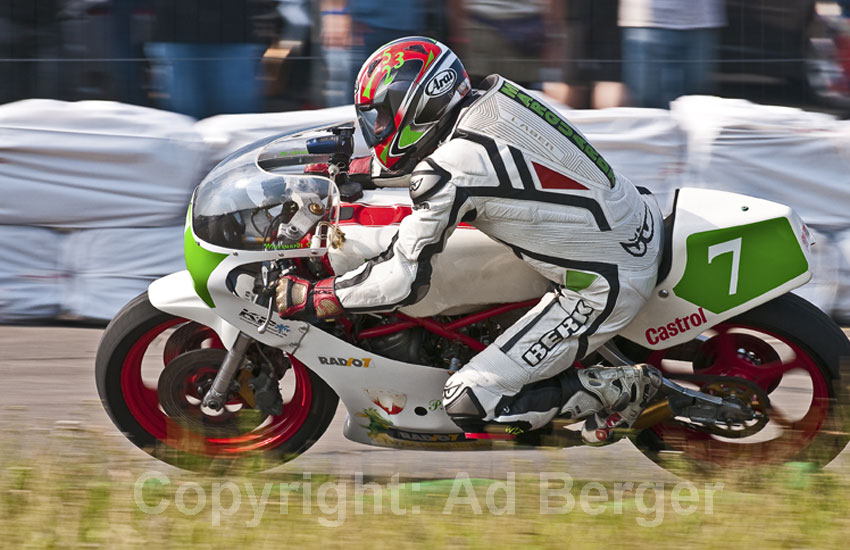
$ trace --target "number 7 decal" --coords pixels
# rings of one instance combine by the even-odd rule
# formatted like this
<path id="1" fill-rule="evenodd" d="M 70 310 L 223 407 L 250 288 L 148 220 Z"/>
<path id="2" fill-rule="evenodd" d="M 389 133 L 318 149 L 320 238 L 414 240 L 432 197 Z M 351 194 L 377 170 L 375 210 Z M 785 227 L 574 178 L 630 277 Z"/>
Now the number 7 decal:
<path id="1" fill-rule="evenodd" d="M 732 253 L 732 268 L 729 287 L 729 296 L 737 294 L 740 265 L 740 261 L 742 242 L 742 238 L 740 237 L 729 241 L 719 243 L 708 247 L 708 262 L 709 264 L 718 256 L 728 253 Z"/>

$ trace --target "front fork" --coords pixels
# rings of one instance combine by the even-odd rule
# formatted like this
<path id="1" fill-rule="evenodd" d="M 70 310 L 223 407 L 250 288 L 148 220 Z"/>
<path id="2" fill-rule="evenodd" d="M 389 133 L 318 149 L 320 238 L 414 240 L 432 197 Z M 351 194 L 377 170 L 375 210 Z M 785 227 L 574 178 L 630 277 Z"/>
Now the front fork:
<path id="1" fill-rule="evenodd" d="M 234 344 L 228 352 L 209 390 L 204 396 L 202 402 L 202 407 L 207 407 L 214 411 L 219 411 L 224 407 L 235 376 L 245 363 L 247 350 L 254 339 L 244 332 L 240 332 Z M 262 335 L 267 329 L 272 319 L 273 310 L 275 303 L 275 285 L 281 273 L 278 262 L 271 262 L 269 266 L 263 265 L 261 276 L 256 282 L 255 289 L 257 303 L 268 300 L 268 308 L 266 320 L 256 331 Z"/>
<path id="2" fill-rule="evenodd" d="M 209 390 L 204 396 L 202 403 L 202 407 L 206 407 L 212 410 L 217 411 L 221 410 L 225 405 L 233 378 L 245 362 L 247 350 L 250 344 L 255 340 L 241 331 L 234 344 L 228 352 L 226 357 L 217 373 L 215 378 Z"/>

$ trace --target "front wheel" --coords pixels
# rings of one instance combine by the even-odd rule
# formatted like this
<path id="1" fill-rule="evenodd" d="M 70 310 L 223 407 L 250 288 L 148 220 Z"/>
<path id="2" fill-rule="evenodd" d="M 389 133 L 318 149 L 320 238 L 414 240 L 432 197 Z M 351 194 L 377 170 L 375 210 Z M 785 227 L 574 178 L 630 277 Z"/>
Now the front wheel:
<path id="1" fill-rule="evenodd" d="M 659 367 L 666 376 L 684 385 L 720 396 L 747 399 L 747 384 L 735 383 L 734 378 L 744 379 L 759 386 L 770 400 L 769 420 L 754 430 L 708 433 L 684 421 L 669 420 L 642 431 L 633 440 L 640 450 L 651 459 L 663 465 L 665 450 L 702 466 L 760 465 L 790 461 L 805 461 L 824 466 L 838 455 L 850 439 L 847 429 L 847 392 L 833 376 L 826 358 L 837 357 L 847 349 L 846 336 L 819 310 L 795 295 L 785 295 L 774 301 L 730 319 L 700 334 L 692 341 L 660 351 L 642 350 L 643 360 Z M 810 326 L 820 324 L 831 336 L 816 343 L 799 336 L 811 333 Z M 831 350 L 823 349 L 826 342 L 835 347 Z"/>
<path id="2" fill-rule="evenodd" d="M 145 293 L 128 303 L 106 328 L 98 349 L 96 364 L 97 388 L 104 407 L 117 427 L 136 445 L 155 457 L 179 467 L 204 470 L 215 464 L 229 464 L 235 459 L 251 457 L 260 468 L 271 468 L 306 451 L 326 430 L 336 410 L 338 397 L 324 381 L 294 358 L 288 362 L 279 350 L 258 344 L 258 353 L 270 363 L 269 367 L 280 374 L 283 409 L 279 415 L 266 416 L 253 409 L 251 394 L 231 396 L 223 410 L 215 417 L 201 412 L 200 401 L 227 353 L 214 331 L 208 327 L 164 313 L 153 306 Z"/>

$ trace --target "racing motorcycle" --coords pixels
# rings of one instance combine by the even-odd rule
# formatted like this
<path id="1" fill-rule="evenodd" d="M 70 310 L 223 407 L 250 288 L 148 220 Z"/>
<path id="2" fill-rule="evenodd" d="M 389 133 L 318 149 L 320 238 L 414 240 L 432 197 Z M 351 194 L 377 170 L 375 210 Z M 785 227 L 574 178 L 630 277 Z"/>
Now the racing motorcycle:
<path id="1" fill-rule="evenodd" d="M 267 468 L 300 455 L 325 433 L 341 399 L 347 411 L 344 437 L 367 445 L 422 450 L 478 450 L 520 445 L 576 446 L 581 441 L 575 424 L 560 418 L 544 429 L 523 433 L 463 434 L 444 412 L 440 397 L 447 378 L 533 306 L 551 285 L 505 247 L 462 223 L 434 261 L 431 287 L 422 301 L 390 313 L 348 314 L 331 321 L 282 319 L 275 310 L 275 284 L 283 273 L 318 279 L 349 270 L 386 250 L 401 220 L 412 211 L 407 188 L 365 188 L 347 174 L 355 137 L 352 124 L 340 124 L 271 137 L 238 150 L 214 168 L 193 193 L 184 236 L 186 269 L 154 281 L 146 292 L 128 303 L 106 328 L 96 356 L 96 387 L 114 424 L 137 446 L 169 463 L 188 468 L 208 468 L 214 462 L 261 456 Z M 637 317 L 615 338 L 573 367 L 651 363 L 665 374 L 662 388 L 626 436 L 649 458 L 664 465 L 665 450 L 706 465 L 756 464 L 803 459 L 825 464 L 847 444 L 839 366 L 850 353 L 847 337 L 827 315 L 790 291 L 809 281 L 812 238 L 803 222 L 787 205 L 712 189 L 679 189 L 672 214 L 665 219 L 663 257 L 655 292 Z M 504 287 L 519 301 L 506 303 Z"/>

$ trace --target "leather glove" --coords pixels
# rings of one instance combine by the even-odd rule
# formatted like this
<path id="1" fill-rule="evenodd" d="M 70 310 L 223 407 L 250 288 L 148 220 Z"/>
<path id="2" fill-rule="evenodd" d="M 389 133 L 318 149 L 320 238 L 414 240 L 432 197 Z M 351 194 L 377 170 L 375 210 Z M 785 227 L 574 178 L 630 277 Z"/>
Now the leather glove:
<path id="1" fill-rule="evenodd" d="M 280 317 L 302 319 L 313 317 L 320 319 L 328 319 L 342 315 L 344 311 L 333 290 L 334 278 L 325 278 L 314 285 L 310 281 L 291 275 L 285 275 L 278 282 L 276 292 L 276 304 Z"/>

